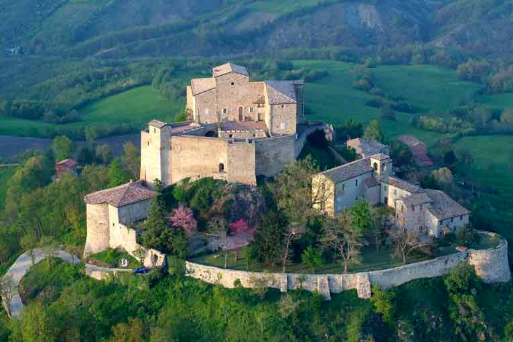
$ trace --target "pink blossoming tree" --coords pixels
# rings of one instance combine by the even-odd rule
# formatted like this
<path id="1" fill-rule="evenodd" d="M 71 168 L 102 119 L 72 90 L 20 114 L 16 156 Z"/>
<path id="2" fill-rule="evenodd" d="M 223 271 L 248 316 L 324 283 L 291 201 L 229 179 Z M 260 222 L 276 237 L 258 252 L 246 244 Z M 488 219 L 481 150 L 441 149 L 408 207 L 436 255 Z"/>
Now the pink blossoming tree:
<path id="1" fill-rule="evenodd" d="M 172 213 L 169 219 L 173 227 L 179 227 L 183 228 L 188 236 L 191 236 L 197 228 L 197 221 L 194 217 L 192 209 L 189 208 L 180 203 L 178 208 L 173 209 Z"/>

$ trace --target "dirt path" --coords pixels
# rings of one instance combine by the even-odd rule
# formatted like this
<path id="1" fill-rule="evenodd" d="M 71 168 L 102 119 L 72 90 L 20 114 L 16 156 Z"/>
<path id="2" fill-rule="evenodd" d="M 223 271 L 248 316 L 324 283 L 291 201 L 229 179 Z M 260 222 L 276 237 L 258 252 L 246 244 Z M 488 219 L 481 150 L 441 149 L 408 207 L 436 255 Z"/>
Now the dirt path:
<path id="1" fill-rule="evenodd" d="M 3 278 L 11 276 L 14 283 L 15 290 L 15 294 L 10 302 L 6 304 L 6 301 L 3 297 L 2 300 L 4 307 L 9 306 L 11 314 L 11 316 L 17 316 L 22 312 L 23 304 L 19 292 L 19 285 L 23 277 L 29 270 L 33 266 L 31 257 L 28 251 L 21 255 L 9 269 Z M 57 250 L 55 256 L 66 262 L 72 264 L 76 264 L 80 262 L 80 259 L 76 256 L 62 250 Z M 89 264 L 85 264 L 87 273 L 98 271 L 127 272 L 133 272 L 129 269 L 113 269 L 100 267 Z M 37 264 L 49 256 L 42 249 L 38 248 L 33 250 L 34 256 L 34 264 Z"/>

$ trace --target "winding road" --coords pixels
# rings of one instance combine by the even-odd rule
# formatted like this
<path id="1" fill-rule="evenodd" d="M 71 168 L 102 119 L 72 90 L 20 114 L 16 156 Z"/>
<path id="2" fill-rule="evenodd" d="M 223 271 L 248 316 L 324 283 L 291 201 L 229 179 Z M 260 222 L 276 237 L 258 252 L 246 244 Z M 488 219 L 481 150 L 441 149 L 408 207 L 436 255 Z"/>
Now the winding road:
<path id="1" fill-rule="evenodd" d="M 23 308 L 23 304 L 19 292 L 19 285 L 23 277 L 29 270 L 33 266 L 31 257 L 29 252 L 25 252 L 18 258 L 5 274 L 4 277 L 11 277 L 13 281 L 16 292 L 8 304 L 4 298 L 2 298 L 4 306 L 9 305 L 11 316 L 18 316 L 21 312 Z M 88 275 L 94 272 L 133 272 L 129 269 L 105 268 L 89 264 L 85 264 L 86 272 Z M 80 259 L 76 256 L 62 250 L 58 250 L 54 253 L 56 257 L 70 264 L 76 264 L 80 262 Z M 49 256 L 42 248 L 33 249 L 34 257 L 34 265 L 37 264 Z"/>

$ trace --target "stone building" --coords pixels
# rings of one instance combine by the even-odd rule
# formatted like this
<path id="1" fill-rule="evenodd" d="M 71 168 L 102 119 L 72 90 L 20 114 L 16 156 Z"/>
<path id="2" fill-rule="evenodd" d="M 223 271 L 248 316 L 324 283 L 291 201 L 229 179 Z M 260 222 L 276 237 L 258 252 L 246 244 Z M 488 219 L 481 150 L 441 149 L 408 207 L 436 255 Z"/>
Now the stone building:
<path id="1" fill-rule="evenodd" d="M 427 147 L 425 143 L 419 140 L 415 137 L 411 135 L 402 135 L 397 138 L 397 141 L 406 145 L 410 151 L 412 155 L 413 159 L 418 166 L 422 167 L 426 167 L 433 166 L 433 162 L 432 161 L 427 154 Z"/>
<path id="2" fill-rule="evenodd" d="M 373 155 L 381 153 L 383 154 L 390 155 L 390 147 L 389 147 L 378 142 L 361 138 L 352 139 L 347 141 L 346 144 L 347 148 L 353 148 L 357 154 L 364 158 L 369 157 Z"/>
<path id="3" fill-rule="evenodd" d="M 77 163 L 75 160 L 71 159 L 64 159 L 66 160 L 62 160 L 55 164 L 56 178 L 60 178 L 68 174 L 76 175 L 77 173 Z"/>
<path id="4" fill-rule="evenodd" d="M 254 82 L 250 81 L 246 68 L 229 63 L 213 68 L 212 78 L 193 79 L 187 89 L 187 110 L 192 121 L 172 124 L 154 120 L 149 123 L 148 130 L 141 133 L 141 171 L 140 178 L 151 185 L 158 178 L 166 187 L 187 178 L 211 177 L 255 186 L 257 175 L 274 176 L 299 155 L 305 142 L 306 136 L 315 130 L 326 129 L 323 123 L 309 124 L 301 121 L 303 110 L 303 99 L 302 82 L 294 81 L 272 81 Z"/>
<path id="5" fill-rule="evenodd" d="M 469 224 L 469 212 L 443 192 L 438 190 L 425 189 L 394 176 L 392 160 L 387 154 L 377 154 L 319 173 L 312 178 L 312 195 L 315 203 L 315 198 L 323 198 L 315 207 L 331 215 L 336 215 L 348 207 L 352 207 L 358 199 L 363 199 L 374 205 L 382 204 L 394 208 L 395 212 L 394 222 L 397 227 L 412 230 L 419 234 L 438 237 L 445 231 L 454 232 L 456 228 Z"/>
<path id="6" fill-rule="evenodd" d="M 268 81 L 254 82 L 250 81 L 247 68 L 228 63 L 212 69 L 212 78 L 191 79 L 191 85 L 187 87 L 187 111 L 191 120 L 201 124 L 232 121 L 241 122 L 249 121 L 254 122 L 262 122 L 265 126 L 269 135 L 295 134 L 298 121 L 298 117 L 303 117 L 303 81 Z"/>
<path id="7" fill-rule="evenodd" d="M 87 221 L 87 237 L 84 252 L 84 256 L 101 252 L 109 248 L 121 248 L 138 259 L 137 250 L 143 249 L 145 253 L 144 260 L 144 265 L 150 267 L 163 265 L 165 259 L 163 254 L 155 250 L 149 249 L 147 250 L 137 243 L 137 230 L 130 228 L 136 223 L 145 219 L 148 215 L 148 210 L 152 199 L 157 193 L 147 188 L 140 182 L 132 182 L 113 188 L 96 192 L 85 196 Z"/>
<path id="8" fill-rule="evenodd" d="M 213 69 L 212 78 L 193 79 L 187 90 L 187 110 L 193 121 L 171 124 L 156 120 L 150 122 L 146 131 L 141 132 L 141 158 L 140 181 L 91 194 L 84 198 L 87 205 L 87 238 L 85 254 L 97 253 L 109 248 L 122 247 L 132 254 L 141 247 L 137 242 L 136 229 L 129 228 L 135 223 L 146 218 L 151 198 L 156 195 L 152 190 L 155 180 L 161 181 L 164 187 L 177 183 L 186 178 L 194 180 L 204 177 L 211 177 L 244 184 L 255 185 L 257 175 L 275 176 L 300 154 L 308 135 L 318 130 L 328 130 L 327 126 L 321 122 L 312 123 L 302 122 L 303 102 L 302 82 L 280 81 L 250 82 L 247 70 L 243 67 L 229 63 Z M 163 256 L 156 251 L 148 250 L 145 259 L 146 267 L 163 262 Z"/>

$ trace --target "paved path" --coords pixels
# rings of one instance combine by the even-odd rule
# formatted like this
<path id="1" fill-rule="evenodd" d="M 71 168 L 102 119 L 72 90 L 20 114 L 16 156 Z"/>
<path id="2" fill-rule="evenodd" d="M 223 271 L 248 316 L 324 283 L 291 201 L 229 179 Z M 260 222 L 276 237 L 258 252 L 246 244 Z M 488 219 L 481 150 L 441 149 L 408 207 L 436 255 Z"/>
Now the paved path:
<path id="1" fill-rule="evenodd" d="M 4 306 L 9 304 L 11 316 L 18 316 L 21 312 L 23 305 L 19 292 L 19 285 L 23 277 L 33 265 L 29 252 L 26 252 L 21 255 L 9 269 L 4 277 L 11 276 L 16 289 L 16 293 L 8 304 L 3 301 Z M 80 259 L 76 256 L 62 250 L 56 250 L 56 256 L 66 262 L 72 264 L 76 264 L 80 262 Z M 114 269 L 95 266 L 96 265 L 86 264 L 86 273 L 97 271 L 115 271 L 130 272 L 133 270 L 127 269 Z M 49 256 L 44 250 L 38 248 L 33 250 L 35 264 L 37 264 Z"/>

